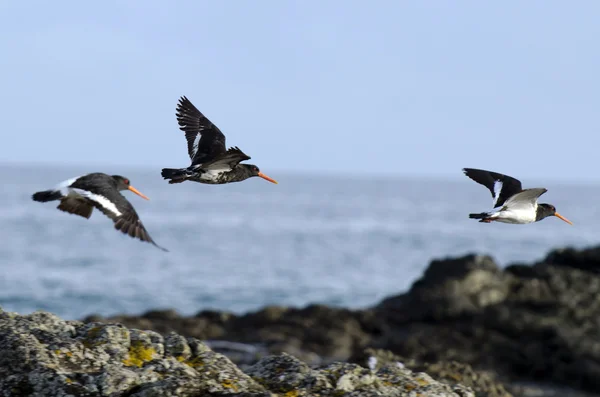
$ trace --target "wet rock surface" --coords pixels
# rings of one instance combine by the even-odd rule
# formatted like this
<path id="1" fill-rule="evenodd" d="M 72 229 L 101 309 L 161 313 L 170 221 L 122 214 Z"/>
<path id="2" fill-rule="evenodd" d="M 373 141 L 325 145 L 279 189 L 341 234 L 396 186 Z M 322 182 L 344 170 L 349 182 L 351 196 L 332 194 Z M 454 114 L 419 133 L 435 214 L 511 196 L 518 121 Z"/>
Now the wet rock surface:
<path id="1" fill-rule="evenodd" d="M 488 373 L 506 383 L 549 382 L 600 396 L 600 247 L 580 251 L 571 249 L 553 251 L 543 260 L 532 265 L 516 264 L 501 270 L 491 257 L 479 255 L 433 261 L 422 276 L 408 292 L 386 299 L 375 307 L 364 310 L 351 310 L 314 305 L 303 308 L 270 307 L 243 315 L 211 311 L 204 311 L 190 317 L 182 317 L 174 311 L 153 311 L 140 316 L 117 316 L 109 319 L 93 316 L 85 321 L 118 321 L 135 328 L 152 329 L 163 334 L 173 331 L 222 345 L 214 348 L 225 353 L 243 368 L 253 365 L 260 358 L 269 354 L 289 353 L 309 364 L 326 365 L 335 360 L 357 362 L 367 348 L 390 350 L 415 368 L 446 368 L 451 365 L 466 365 L 478 374 Z M 479 393 L 494 393 L 490 378 L 477 376 L 478 381 L 470 385 Z"/>
<path id="2" fill-rule="evenodd" d="M 0 310 L 0 396 L 111 396 L 149 397 L 186 396 L 283 396 L 288 397 L 311 396 L 387 396 L 410 397 L 418 396 L 469 397 L 476 396 L 471 389 L 460 384 L 449 384 L 438 382 L 425 373 L 412 371 L 392 360 L 372 369 L 355 364 L 334 362 L 324 366 L 311 366 L 288 354 L 264 356 L 243 371 L 224 355 L 215 352 L 200 340 L 169 332 L 164 335 L 148 330 L 131 329 L 117 323 L 106 324 L 65 321 L 50 313 L 38 312 L 24 316 Z"/>

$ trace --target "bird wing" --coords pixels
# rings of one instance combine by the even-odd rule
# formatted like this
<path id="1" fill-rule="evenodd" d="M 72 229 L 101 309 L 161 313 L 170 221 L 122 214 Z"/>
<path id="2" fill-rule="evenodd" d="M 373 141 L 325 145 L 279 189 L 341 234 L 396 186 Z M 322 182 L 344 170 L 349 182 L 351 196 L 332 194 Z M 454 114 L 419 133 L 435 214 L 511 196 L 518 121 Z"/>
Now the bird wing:
<path id="1" fill-rule="evenodd" d="M 89 219 L 92 214 L 93 210 L 93 205 L 89 203 L 88 199 L 67 196 L 62 198 L 60 204 L 56 207 L 60 210 L 69 213 L 81 216 L 85 218 Z"/>
<path id="2" fill-rule="evenodd" d="M 188 152 L 193 165 L 201 164 L 214 159 L 221 154 L 226 152 L 226 138 L 219 128 L 215 125 L 207 118 L 184 96 L 179 99 L 176 111 L 177 120 L 181 130 L 185 132 L 188 146 Z"/>
<path id="3" fill-rule="evenodd" d="M 213 160 L 202 164 L 202 168 L 206 170 L 224 170 L 228 171 L 234 168 L 242 161 L 251 159 L 251 157 L 242 152 L 238 147 L 232 147 L 223 154 L 219 156 Z"/>
<path id="4" fill-rule="evenodd" d="M 510 198 L 514 195 L 522 191 L 522 186 L 520 181 L 512 177 L 494 172 L 470 168 L 464 168 L 463 171 L 468 177 L 476 182 L 485 186 L 489 189 L 492 195 L 493 199 L 494 208 L 500 207 Z"/>
<path id="5" fill-rule="evenodd" d="M 113 221 L 116 229 L 130 236 L 152 244 L 164 251 L 168 251 L 155 243 L 145 228 L 134 208 L 126 198 L 115 189 L 105 189 L 88 188 L 84 189 L 71 187 L 74 192 L 87 199 L 91 205 L 97 208 Z"/>
<path id="6" fill-rule="evenodd" d="M 537 199 L 548 190 L 544 188 L 532 188 L 530 189 L 526 189 L 512 196 L 504 203 L 504 207 L 510 210 L 528 210 L 537 207 Z"/>

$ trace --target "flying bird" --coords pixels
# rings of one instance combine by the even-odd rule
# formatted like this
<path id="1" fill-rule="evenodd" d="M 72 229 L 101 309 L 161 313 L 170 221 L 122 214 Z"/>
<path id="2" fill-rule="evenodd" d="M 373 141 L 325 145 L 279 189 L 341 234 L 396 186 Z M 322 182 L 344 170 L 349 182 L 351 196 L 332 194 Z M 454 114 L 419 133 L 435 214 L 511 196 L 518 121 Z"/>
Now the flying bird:
<path id="1" fill-rule="evenodd" d="M 494 202 L 494 210 L 487 212 L 469 214 L 469 218 L 476 219 L 480 219 L 480 222 L 489 223 L 493 221 L 514 224 L 526 224 L 539 221 L 549 216 L 555 216 L 564 221 L 572 225 L 570 221 L 558 213 L 553 205 L 542 203 L 538 204 L 538 198 L 548 190 L 544 188 L 538 188 L 522 189 L 521 182 L 513 177 L 489 171 L 470 168 L 464 168 L 463 170 L 466 176 L 478 183 L 485 186 L 491 191 Z"/>
<path id="2" fill-rule="evenodd" d="M 184 95 L 179 101 L 176 111 L 177 120 L 181 130 L 185 132 L 191 164 L 188 168 L 175 169 L 167 168 L 162 169 L 162 176 L 171 184 L 183 182 L 187 180 L 208 184 L 222 184 L 242 181 L 251 177 L 260 177 L 270 182 L 277 184 L 275 180 L 262 173 L 256 165 L 239 163 L 251 159 L 237 147 L 226 148 L 226 138 L 219 128 L 201 113 Z"/>
<path id="3" fill-rule="evenodd" d="M 130 236 L 152 244 L 164 251 L 168 251 L 157 245 L 149 235 L 132 205 L 119 191 L 129 190 L 147 200 L 149 199 L 132 186 L 127 178 L 117 175 L 112 176 L 102 173 L 91 173 L 86 175 L 70 179 L 59 184 L 51 190 L 37 192 L 32 195 L 33 201 L 45 202 L 61 200 L 57 208 L 62 211 L 89 219 L 95 206 L 113 221 L 116 229 Z"/>

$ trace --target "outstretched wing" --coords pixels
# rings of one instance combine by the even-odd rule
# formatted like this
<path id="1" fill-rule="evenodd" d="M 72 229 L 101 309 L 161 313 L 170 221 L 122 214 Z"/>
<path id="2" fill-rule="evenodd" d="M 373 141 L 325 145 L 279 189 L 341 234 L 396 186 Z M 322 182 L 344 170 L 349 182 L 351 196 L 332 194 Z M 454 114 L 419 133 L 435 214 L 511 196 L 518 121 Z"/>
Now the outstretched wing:
<path id="1" fill-rule="evenodd" d="M 177 120 L 181 130 L 185 132 L 188 146 L 188 152 L 193 165 L 200 164 L 210 161 L 216 158 L 221 154 L 226 152 L 226 139 L 223 133 L 207 118 L 184 96 L 179 99 L 176 112 Z"/>
<path id="2" fill-rule="evenodd" d="M 528 210 L 537 207 L 537 199 L 548 190 L 544 188 L 532 188 L 530 189 L 526 189 L 516 194 L 511 197 L 504 203 L 504 207 L 511 210 Z"/>
<path id="3" fill-rule="evenodd" d="M 494 208 L 500 207 L 510 198 L 514 195 L 522 191 L 522 186 L 520 181 L 512 177 L 494 172 L 470 168 L 464 168 L 463 171 L 468 177 L 476 182 L 485 186 L 490 190 L 494 201 Z"/>
<path id="4" fill-rule="evenodd" d="M 215 159 L 211 161 L 202 164 L 202 168 L 208 170 L 226 170 L 228 171 L 234 168 L 242 161 L 251 159 L 251 157 L 242 152 L 238 147 L 232 147 L 223 154 L 219 156 Z"/>
<path id="5" fill-rule="evenodd" d="M 138 216 L 135 210 L 128 200 L 115 189 L 91 189 L 71 188 L 74 192 L 87 199 L 89 203 L 98 209 L 113 221 L 116 229 L 132 237 L 152 244 L 164 251 L 168 251 L 157 245 L 150 236 Z"/>

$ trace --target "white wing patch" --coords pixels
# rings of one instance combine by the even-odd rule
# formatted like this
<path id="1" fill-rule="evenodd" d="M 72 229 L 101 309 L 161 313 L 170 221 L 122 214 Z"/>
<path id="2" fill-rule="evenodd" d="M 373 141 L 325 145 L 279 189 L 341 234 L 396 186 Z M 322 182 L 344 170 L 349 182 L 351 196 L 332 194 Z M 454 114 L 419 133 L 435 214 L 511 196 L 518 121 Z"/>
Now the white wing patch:
<path id="1" fill-rule="evenodd" d="M 496 180 L 494 184 L 494 199 L 493 204 L 495 207 L 499 199 L 503 184 L 503 182 L 499 180 Z"/>
<path id="2" fill-rule="evenodd" d="M 72 178 L 68 180 L 62 182 L 57 185 L 53 188 L 57 191 L 60 191 L 63 196 L 67 196 L 68 195 L 70 191 L 69 186 L 73 184 L 77 179 L 81 178 L 81 176 L 77 176 L 79 177 Z"/>
<path id="3" fill-rule="evenodd" d="M 89 199 L 96 202 L 106 209 L 108 210 L 117 216 L 121 216 L 122 214 L 117 208 L 115 204 L 102 195 L 95 194 L 85 190 L 76 188 L 70 188 L 69 191 L 70 193 L 74 193 L 78 195 Z"/>
<path id="4" fill-rule="evenodd" d="M 192 156 L 191 154 L 192 159 L 195 158 L 196 154 L 198 150 L 199 143 L 201 138 L 201 134 L 199 133 L 197 133 L 196 137 L 193 143 L 192 152 Z"/>

